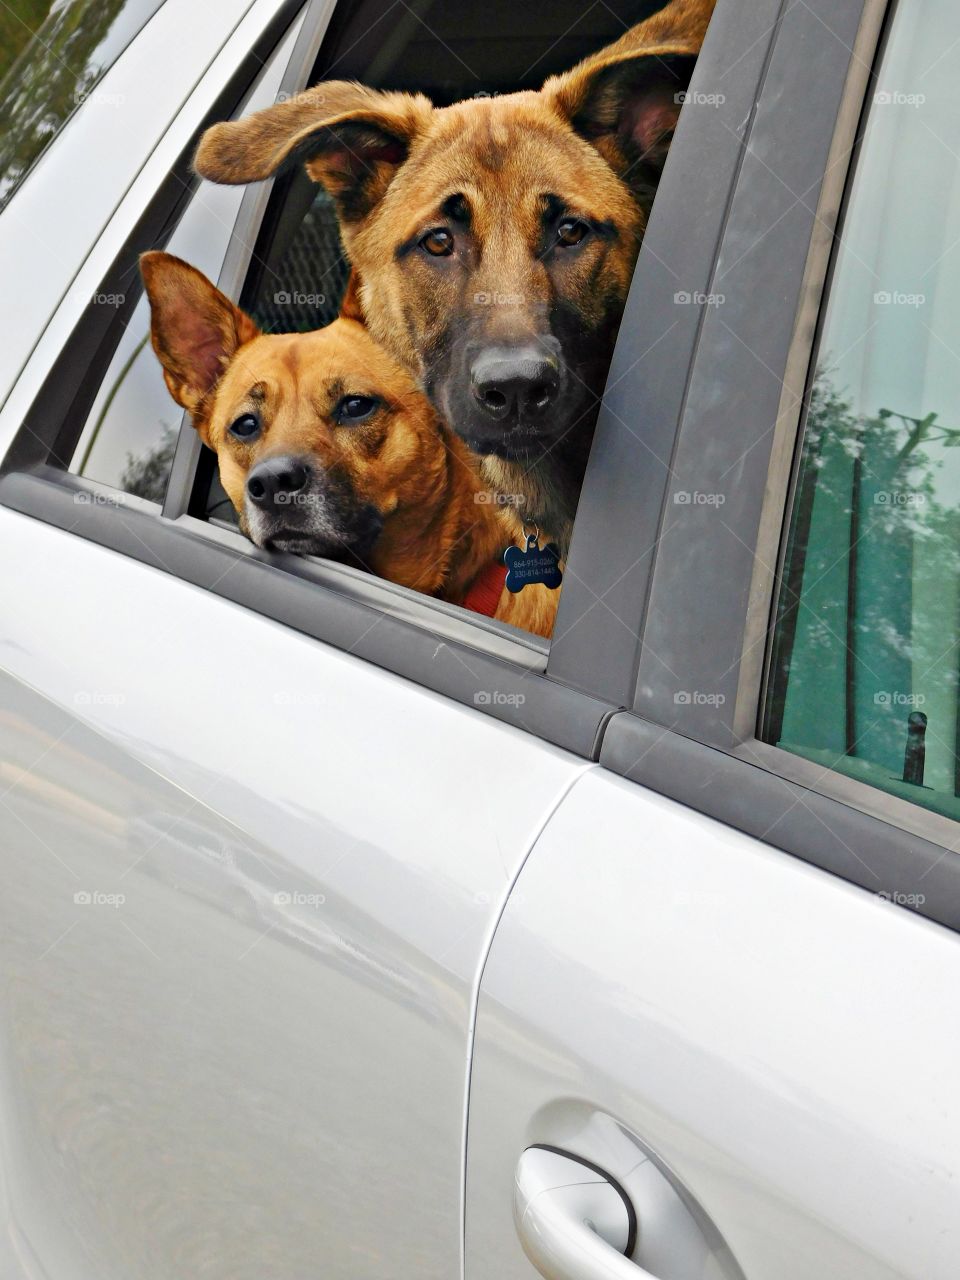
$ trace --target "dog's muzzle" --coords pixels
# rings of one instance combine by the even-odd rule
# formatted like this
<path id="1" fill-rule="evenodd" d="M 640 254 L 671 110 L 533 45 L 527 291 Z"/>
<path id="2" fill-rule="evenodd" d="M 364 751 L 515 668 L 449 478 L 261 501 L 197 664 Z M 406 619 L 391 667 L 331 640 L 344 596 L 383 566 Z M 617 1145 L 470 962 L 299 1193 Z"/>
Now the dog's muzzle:
<path id="1" fill-rule="evenodd" d="M 541 451 L 556 437 L 563 414 L 564 389 L 567 380 L 557 340 L 550 335 L 514 344 L 496 344 L 483 347 L 467 355 L 464 383 L 452 391 L 449 421 L 474 452 L 509 457 L 520 457 Z"/>
<path id="2" fill-rule="evenodd" d="M 496 422 L 536 420 L 542 417 L 557 398 L 560 385 L 560 366 L 559 357 L 535 344 L 521 347 L 493 347 L 484 349 L 473 362 L 470 372 L 472 393 L 478 406 Z"/>
<path id="3" fill-rule="evenodd" d="M 338 480 L 306 456 L 278 455 L 259 462 L 250 471 L 246 479 L 245 521 L 250 537 L 259 546 L 272 550 L 324 556 L 337 559 L 363 557 L 382 531 L 383 517 L 371 504 L 359 500 L 346 480 Z"/>
<path id="4" fill-rule="evenodd" d="M 289 455 L 285 455 L 267 459 L 255 465 L 248 475 L 246 485 L 247 498 L 257 508 L 267 511 L 292 504 L 298 495 L 303 495 L 310 481 L 312 469 L 306 461 Z"/>

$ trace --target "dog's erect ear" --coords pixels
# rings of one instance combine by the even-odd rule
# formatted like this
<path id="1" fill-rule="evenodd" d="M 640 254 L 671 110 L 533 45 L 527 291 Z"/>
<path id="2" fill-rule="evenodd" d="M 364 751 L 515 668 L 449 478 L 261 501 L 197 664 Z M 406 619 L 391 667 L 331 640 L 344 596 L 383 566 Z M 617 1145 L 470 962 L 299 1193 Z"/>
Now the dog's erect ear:
<path id="1" fill-rule="evenodd" d="M 379 199 L 407 154 L 413 137 L 424 127 L 433 107 L 425 96 L 372 90 L 354 82 L 326 82 L 241 120 L 214 125 L 202 136 L 193 164 L 199 176 L 221 183 L 237 184 L 265 179 L 293 161 L 303 162 L 310 177 L 323 184 L 336 201 L 341 218 L 348 223 L 363 217 Z"/>
<path id="2" fill-rule="evenodd" d="M 175 401 L 193 413 L 209 390 L 217 383 L 230 359 L 239 347 L 260 333 L 253 320 L 238 308 L 199 271 L 170 254 L 154 251 L 141 255 L 140 268 L 151 309 L 151 342 L 162 366 L 166 384 Z"/>
<path id="3" fill-rule="evenodd" d="M 690 79 L 716 0 L 673 0 L 664 8 L 628 32 L 614 44 L 594 54 L 569 71 L 547 80 L 542 92 L 582 136 L 589 140 L 643 201 L 651 196 L 662 168 Z"/>
<path id="4" fill-rule="evenodd" d="M 355 268 L 350 274 L 345 292 L 340 304 L 339 317 L 357 321 L 362 324 L 366 324 L 360 300 L 360 280 Z"/>

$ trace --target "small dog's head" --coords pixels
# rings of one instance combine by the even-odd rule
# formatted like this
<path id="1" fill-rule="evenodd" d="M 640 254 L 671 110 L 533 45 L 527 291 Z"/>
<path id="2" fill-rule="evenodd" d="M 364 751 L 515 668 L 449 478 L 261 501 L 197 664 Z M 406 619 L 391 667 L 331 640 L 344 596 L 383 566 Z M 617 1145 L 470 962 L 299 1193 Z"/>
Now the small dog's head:
<path id="1" fill-rule="evenodd" d="M 535 91 L 475 99 L 437 110 L 423 95 L 374 91 L 353 83 L 328 82 L 243 120 L 216 125 L 204 135 L 195 160 L 198 173 L 217 182 L 259 181 L 297 159 L 334 197 L 370 331 L 416 376 L 444 417 L 477 453 L 513 457 L 536 456 L 576 428 L 589 432 L 651 199 L 714 0 L 676 0 L 608 48 Z"/>
<path id="2" fill-rule="evenodd" d="M 217 453 L 221 481 L 238 514 L 242 530 L 260 547 L 365 562 L 392 516 L 426 502 L 446 467 L 444 433 L 431 407 L 410 378 L 355 319 L 340 318 L 322 330 L 300 334 L 267 335 L 197 270 L 167 253 L 153 252 L 141 256 L 141 270 L 151 307 L 151 338 L 172 397 L 189 412 L 202 440 Z"/>

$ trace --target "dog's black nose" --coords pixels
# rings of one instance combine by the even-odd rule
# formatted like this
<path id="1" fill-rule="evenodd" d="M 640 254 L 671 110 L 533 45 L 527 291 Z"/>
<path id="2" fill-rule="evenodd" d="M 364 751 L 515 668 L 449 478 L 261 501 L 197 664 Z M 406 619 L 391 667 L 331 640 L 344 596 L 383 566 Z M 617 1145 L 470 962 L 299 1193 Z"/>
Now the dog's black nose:
<path id="1" fill-rule="evenodd" d="M 497 420 L 538 415 L 545 411 L 557 396 L 560 384 L 560 368 L 558 358 L 540 345 L 531 344 L 517 347 L 488 347 L 477 356 L 471 368 L 471 381 L 474 397 L 484 411 Z"/>
<path id="2" fill-rule="evenodd" d="M 253 503 L 262 508 L 289 503 L 306 488 L 310 477 L 309 469 L 301 459 L 289 456 L 279 456 L 266 459 L 252 467 L 246 482 L 247 494 Z"/>

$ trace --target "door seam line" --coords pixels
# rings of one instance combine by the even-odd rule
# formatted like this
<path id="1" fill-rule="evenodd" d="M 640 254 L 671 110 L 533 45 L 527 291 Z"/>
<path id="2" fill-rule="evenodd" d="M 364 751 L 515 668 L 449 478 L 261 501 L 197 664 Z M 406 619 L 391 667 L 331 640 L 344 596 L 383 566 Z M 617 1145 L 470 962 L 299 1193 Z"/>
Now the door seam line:
<path id="1" fill-rule="evenodd" d="M 461 1132 L 460 1200 L 460 1280 L 465 1280 L 466 1256 L 466 1185 L 470 1102 L 477 1016 L 483 977 L 491 949 L 509 900 L 530 856 L 543 833 L 572 789 L 585 774 L 601 767 L 595 761 L 584 761 L 582 765 L 564 785 L 534 829 L 516 870 L 505 890 L 502 899 L 488 928 L 470 992 L 470 1005 L 467 1029 L 467 1047 Z"/>

